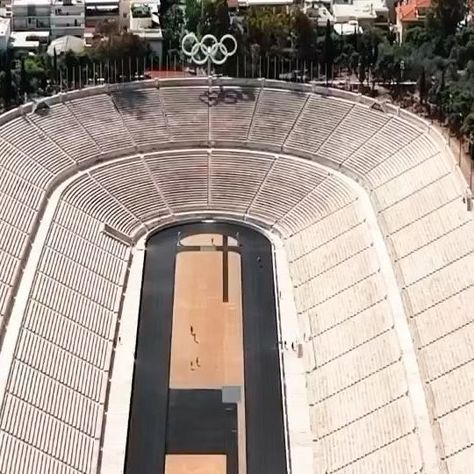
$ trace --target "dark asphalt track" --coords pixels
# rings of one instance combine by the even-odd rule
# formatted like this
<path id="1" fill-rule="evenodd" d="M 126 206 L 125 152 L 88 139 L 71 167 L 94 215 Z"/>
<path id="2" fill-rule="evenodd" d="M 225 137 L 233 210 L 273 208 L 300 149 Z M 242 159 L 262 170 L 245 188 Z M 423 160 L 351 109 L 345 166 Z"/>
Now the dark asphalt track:
<path id="1" fill-rule="evenodd" d="M 223 448 L 228 455 L 228 474 L 234 474 L 236 446 L 236 437 L 231 434 L 235 429 L 234 405 L 219 405 L 215 391 L 174 390 L 168 391 L 175 265 L 178 237 L 198 233 L 219 233 L 236 237 L 241 245 L 242 275 L 246 421 L 247 457 L 247 474 L 282 474 L 286 473 L 285 442 L 277 338 L 271 245 L 264 236 L 246 227 L 222 223 L 195 223 L 166 229 L 152 236 L 147 245 L 142 291 L 136 356 L 125 468 L 127 474 L 163 474 L 166 453 L 222 453 Z"/>
<path id="2" fill-rule="evenodd" d="M 237 405 L 233 403 L 222 403 L 222 390 L 179 390 L 173 389 L 169 391 L 168 416 L 168 425 L 166 439 L 166 453 L 171 454 L 227 454 L 227 474 L 238 474 L 237 417 Z"/>

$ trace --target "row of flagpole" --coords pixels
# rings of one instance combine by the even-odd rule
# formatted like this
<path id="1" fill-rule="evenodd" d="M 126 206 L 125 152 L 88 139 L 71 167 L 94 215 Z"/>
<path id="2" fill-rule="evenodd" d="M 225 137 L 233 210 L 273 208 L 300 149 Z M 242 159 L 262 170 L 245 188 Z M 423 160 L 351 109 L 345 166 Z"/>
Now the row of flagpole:
<path id="1" fill-rule="evenodd" d="M 61 91 L 111 83 L 129 82 L 157 76 L 162 78 L 193 75 L 206 75 L 207 71 L 196 67 L 177 56 L 167 56 L 161 61 L 151 58 L 141 57 L 101 62 L 92 62 L 92 64 L 68 64 L 58 68 L 55 80 L 57 86 Z M 326 81 L 331 82 L 335 79 L 333 72 L 328 79 L 325 69 L 321 64 L 297 59 L 290 60 L 282 57 L 269 55 L 260 57 L 240 56 L 232 57 L 224 67 L 215 67 L 213 72 L 243 78 L 261 78 L 288 80 L 299 82 L 318 81 Z"/>

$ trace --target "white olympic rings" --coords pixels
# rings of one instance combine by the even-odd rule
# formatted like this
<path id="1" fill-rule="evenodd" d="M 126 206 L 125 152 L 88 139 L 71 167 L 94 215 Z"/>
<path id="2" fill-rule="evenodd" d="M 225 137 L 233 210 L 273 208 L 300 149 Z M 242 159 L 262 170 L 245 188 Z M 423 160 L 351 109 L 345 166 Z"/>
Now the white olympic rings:
<path id="1" fill-rule="evenodd" d="M 183 37 L 181 46 L 183 52 L 186 56 L 190 57 L 192 61 L 198 65 L 203 65 L 209 60 L 217 65 L 222 65 L 228 58 L 236 53 L 237 49 L 237 40 L 230 34 L 223 35 L 219 42 L 214 35 L 207 34 L 199 41 L 197 37 L 194 33 L 188 33 Z M 224 43 L 226 40 L 229 40 L 234 45 L 230 51 Z M 186 44 L 191 43 L 191 49 L 187 49 Z"/>

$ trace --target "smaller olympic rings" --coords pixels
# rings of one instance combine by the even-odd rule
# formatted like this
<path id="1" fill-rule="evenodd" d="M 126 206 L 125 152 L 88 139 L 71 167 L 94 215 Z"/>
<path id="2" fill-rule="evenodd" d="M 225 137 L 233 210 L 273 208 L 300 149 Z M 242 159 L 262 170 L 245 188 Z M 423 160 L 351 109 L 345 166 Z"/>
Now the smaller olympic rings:
<path id="1" fill-rule="evenodd" d="M 219 42 L 214 35 L 208 34 L 206 35 L 199 41 L 194 33 L 188 33 L 183 37 L 181 46 L 183 52 L 186 56 L 190 57 L 193 62 L 199 65 L 203 65 L 208 61 L 210 61 L 217 65 L 222 65 L 228 58 L 236 53 L 237 49 L 237 41 L 231 34 L 225 34 Z M 223 42 L 228 41 L 233 42 L 231 50 L 228 50 L 227 46 Z M 188 44 L 192 45 L 189 50 Z"/>

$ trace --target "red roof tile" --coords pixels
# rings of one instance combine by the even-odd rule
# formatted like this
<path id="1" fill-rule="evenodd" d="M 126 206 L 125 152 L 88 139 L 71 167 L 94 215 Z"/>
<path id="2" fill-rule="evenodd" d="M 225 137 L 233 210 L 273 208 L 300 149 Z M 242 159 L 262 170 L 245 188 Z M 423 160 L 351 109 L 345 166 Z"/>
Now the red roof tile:
<path id="1" fill-rule="evenodd" d="M 397 16 L 400 20 L 408 22 L 411 21 L 419 21 L 420 19 L 419 9 L 423 8 L 427 8 L 431 7 L 431 0 L 407 0 L 401 4 L 397 6 L 396 13 L 397 11 Z"/>

